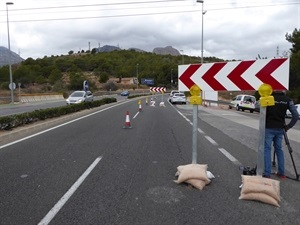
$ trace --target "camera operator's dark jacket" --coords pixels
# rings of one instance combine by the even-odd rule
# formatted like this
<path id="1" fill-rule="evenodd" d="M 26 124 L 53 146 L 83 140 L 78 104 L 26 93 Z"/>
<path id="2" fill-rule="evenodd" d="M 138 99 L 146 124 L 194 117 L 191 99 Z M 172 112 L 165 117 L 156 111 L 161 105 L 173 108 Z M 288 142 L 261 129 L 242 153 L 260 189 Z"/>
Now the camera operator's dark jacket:
<path id="1" fill-rule="evenodd" d="M 284 92 L 273 92 L 274 99 L 275 101 L 275 105 L 273 106 L 269 106 L 267 107 L 266 118 L 266 128 L 281 128 L 279 129 L 285 128 L 285 116 L 288 108 L 292 115 L 292 118 L 290 122 L 286 127 L 288 129 L 292 128 L 295 125 L 299 118 L 299 115 L 292 100 L 286 96 Z"/>

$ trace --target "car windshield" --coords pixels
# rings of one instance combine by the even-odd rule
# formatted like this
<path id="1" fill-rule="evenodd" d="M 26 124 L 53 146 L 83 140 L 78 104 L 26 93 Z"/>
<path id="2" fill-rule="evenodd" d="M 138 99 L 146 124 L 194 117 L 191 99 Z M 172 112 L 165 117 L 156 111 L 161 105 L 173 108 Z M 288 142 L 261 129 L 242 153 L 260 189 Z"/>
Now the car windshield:
<path id="1" fill-rule="evenodd" d="M 85 93 L 86 92 L 75 92 L 71 94 L 71 97 L 83 97 Z"/>
<path id="2" fill-rule="evenodd" d="M 174 96 L 177 97 L 183 97 L 186 96 L 182 93 L 175 93 Z"/>

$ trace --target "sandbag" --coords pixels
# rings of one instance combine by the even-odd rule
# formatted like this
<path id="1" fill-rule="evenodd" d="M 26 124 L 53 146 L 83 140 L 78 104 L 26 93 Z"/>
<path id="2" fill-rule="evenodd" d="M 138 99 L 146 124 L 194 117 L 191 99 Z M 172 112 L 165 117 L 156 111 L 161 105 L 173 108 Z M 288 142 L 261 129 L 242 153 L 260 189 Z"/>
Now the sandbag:
<path id="1" fill-rule="evenodd" d="M 204 190 L 202 189 L 206 186 L 206 182 L 202 180 L 196 179 L 188 179 L 190 180 L 186 180 L 185 183 L 191 184 L 192 186 L 200 190 Z"/>
<path id="2" fill-rule="evenodd" d="M 277 207 L 281 207 L 280 206 L 277 200 L 270 196 L 266 194 L 262 193 L 248 193 L 246 194 L 241 194 L 239 198 L 239 199 L 244 200 L 254 200 L 269 204 L 273 205 Z"/>
<path id="3" fill-rule="evenodd" d="M 181 165 L 177 167 L 177 171 L 175 175 L 175 176 L 179 176 L 181 172 L 184 168 L 188 168 L 192 167 L 193 168 L 197 168 L 207 170 L 208 167 L 207 164 L 189 164 L 185 165 Z"/>
<path id="4" fill-rule="evenodd" d="M 242 175 L 242 179 L 243 185 L 241 192 L 242 194 L 253 193 L 263 193 L 268 195 L 272 197 L 278 201 L 280 201 L 280 189 L 279 182 L 280 181 L 267 178 L 260 177 L 258 176 L 254 176 Z"/>
<path id="5" fill-rule="evenodd" d="M 279 187 L 280 182 L 276 180 L 265 178 L 258 176 L 254 176 L 242 175 L 242 183 L 243 181 L 241 192 L 239 199 L 246 200 L 254 200 L 273 205 L 279 207 L 280 195 L 280 185 Z"/>
<path id="6" fill-rule="evenodd" d="M 207 185 L 210 181 L 208 177 L 207 176 L 206 169 L 203 169 L 203 166 L 195 166 L 191 165 L 193 166 L 186 166 L 183 168 L 178 170 L 180 171 L 179 174 L 177 182 L 180 183 L 184 182 L 190 179 L 196 179 L 204 181 Z M 204 168 L 207 168 L 207 164 L 206 167 Z"/>

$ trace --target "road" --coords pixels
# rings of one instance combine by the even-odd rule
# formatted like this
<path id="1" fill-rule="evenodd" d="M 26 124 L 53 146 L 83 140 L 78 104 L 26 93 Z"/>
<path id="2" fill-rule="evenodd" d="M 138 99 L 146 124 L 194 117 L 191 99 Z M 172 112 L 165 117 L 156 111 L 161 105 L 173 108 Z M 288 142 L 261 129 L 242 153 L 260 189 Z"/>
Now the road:
<path id="1" fill-rule="evenodd" d="M 5 116 L 17 114 L 34 111 L 35 110 L 45 109 L 50 108 L 63 106 L 67 105 L 65 100 L 54 100 L 52 101 L 41 101 L 25 103 L 16 103 L 12 105 L 13 104 L 0 104 L 0 116 Z M 114 97 L 118 99 L 116 100 L 121 100 L 126 98 L 121 96 L 115 95 L 104 95 L 102 96 L 96 96 L 95 95 L 94 100 L 99 100 L 106 97 Z"/>
<path id="2" fill-rule="evenodd" d="M 123 101 L 88 111 L 84 115 L 53 127 L 48 123 L 41 132 L 31 136 L 18 134 L 15 141 L 8 143 L 0 142 L 0 180 L 0 225 L 55 224 L 55 225 L 78 224 L 137 224 L 157 225 L 192 224 L 300 224 L 299 212 L 300 208 L 299 182 L 288 179 L 280 182 L 282 199 L 279 208 L 253 201 L 239 200 L 241 179 L 240 165 L 255 166 L 257 159 L 258 133 L 258 114 L 254 114 L 199 106 L 198 135 L 198 163 L 208 164 L 208 170 L 212 172 L 216 178 L 201 191 L 173 183 L 177 166 L 192 163 L 192 105 L 170 105 L 165 98 L 165 107 L 158 107 L 160 100 L 158 97 L 156 107 L 143 104 L 142 112 L 138 111 L 137 99 Z M 294 173 L 288 154 L 286 154 L 287 174 L 293 177 Z M 131 129 L 124 129 L 126 111 L 130 114 Z M 295 162 L 299 165 L 300 158 L 298 148 L 294 153 Z M 291 141 L 291 146 L 299 146 L 300 137 Z M 291 136 L 300 134 L 298 129 L 291 129 Z"/>

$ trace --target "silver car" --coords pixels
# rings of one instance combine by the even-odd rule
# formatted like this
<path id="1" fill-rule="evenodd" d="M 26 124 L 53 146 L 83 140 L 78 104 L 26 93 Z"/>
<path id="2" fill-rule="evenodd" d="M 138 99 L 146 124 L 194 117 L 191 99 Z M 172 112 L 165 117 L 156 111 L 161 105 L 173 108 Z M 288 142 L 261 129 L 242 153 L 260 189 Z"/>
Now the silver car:
<path id="1" fill-rule="evenodd" d="M 177 103 L 186 104 L 186 97 L 184 93 L 174 93 L 170 99 L 170 102 L 173 104 Z"/>
<path id="2" fill-rule="evenodd" d="M 71 104 L 76 104 L 84 102 L 92 102 L 94 98 L 94 97 L 91 91 L 75 91 L 66 99 L 66 103 L 70 105 Z"/>

